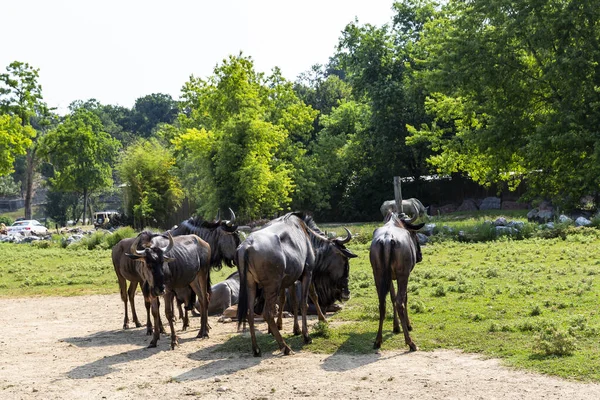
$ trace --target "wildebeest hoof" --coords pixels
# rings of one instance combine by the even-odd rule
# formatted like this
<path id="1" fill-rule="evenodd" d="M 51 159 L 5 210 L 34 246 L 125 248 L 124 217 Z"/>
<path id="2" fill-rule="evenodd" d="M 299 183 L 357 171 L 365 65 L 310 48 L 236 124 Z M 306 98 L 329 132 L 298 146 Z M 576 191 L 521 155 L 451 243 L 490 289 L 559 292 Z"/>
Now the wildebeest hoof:
<path id="1" fill-rule="evenodd" d="M 377 350 L 380 349 L 381 345 L 381 343 L 379 342 L 375 342 L 373 348 Z"/>
<path id="2" fill-rule="evenodd" d="M 408 325 L 407 329 L 408 329 L 409 332 L 413 330 L 413 329 L 412 325 Z"/>
<path id="3" fill-rule="evenodd" d="M 123 325 L 123 329 L 125 330 L 129 329 L 129 325 L 127 323 Z"/>
<path id="4" fill-rule="evenodd" d="M 417 346 L 413 343 L 410 343 L 409 346 L 411 352 L 416 351 L 418 350 Z"/>
<path id="5" fill-rule="evenodd" d="M 283 349 L 283 354 L 287 356 L 288 355 L 293 355 L 294 353 L 289 346 L 285 346 Z"/>
<path id="6" fill-rule="evenodd" d="M 393 333 L 396 334 L 402 333 L 401 332 L 401 331 L 400 327 L 396 327 L 393 329 Z"/>
<path id="7" fill-rule="evenodd" d="M 253 356 L 256 357 L 261 357 L 262 353 L 261 355 L 261 351 L 260 349 L 256 349 L 254 350 L 253 351 Z"/>
<path id="8" fill-rule="evenodd" d="M 153 334 L 152 328 L 148 328 L 146 332 L 146 335 L 149 336 Z"/>
<path id="9" fill-rule="evenodd" d="M 135 321 L 135 324 L 136 328 L 142 327 L 142 325 L 139 321 Z"/>
<path id="10" fill-rule="evenodd" d="M 310 336 L 306 336 L 302 339 L 304 339 L 304 343 L 307 344 L 311 344 L 312 342 L 312 338 Z"/>
<path id="11" fill-rule="evenodd" d="M 155 348 L 157 347 L 157 343 L 153 342 L 151 342 L 148 347 L 149 348 Z"/>
<path id="12" fill-rule="evenodd" d="M 301 334 L 301 331 L 298 327 L 297 329 L 295 328 L 293 332 L 293 335 L 296 336 Z"/>

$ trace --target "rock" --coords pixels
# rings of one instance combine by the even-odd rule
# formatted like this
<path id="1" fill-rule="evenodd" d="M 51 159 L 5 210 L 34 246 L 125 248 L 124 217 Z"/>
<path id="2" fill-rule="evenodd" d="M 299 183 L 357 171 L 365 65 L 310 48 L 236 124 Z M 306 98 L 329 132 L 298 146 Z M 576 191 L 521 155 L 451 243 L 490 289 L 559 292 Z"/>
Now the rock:
<path id="1" fill-rule="evenodd" d="M 419 232 L 417 232 L 417 238 L 420 245 L 425 245 L 428 243 L 429 239 L 426 235 Z"/>
<path id="2" fill-rule="evenodd" d="M 476 201 L 472 199 L 465 199 L 462 204 L 458 207 L 456 211 L 476 211 L 480 208 L 477 205 Z"/>
<path id="3" fill-rule="evenodd" d="M 580 226 L 588 226 L 592 224 L 592 221 L 584 217 L 578 217 L 575 221 L 575 225 L 579 227 Z"/>
<path id="4" fill-rule="evenodd" d="M 217 392 L 224 393 L 222 392 L 226 392 L 230 389 L 226 388 L 228 387 L 222 386 L 218 388 L 217 387 Z"/>
<path id="5" fill-rule="evenodd" d="M 545 222 L 551 221 L 553 219 L 554 215 L 553 211 L 547 210 L 541 210 L 537 213 L 536 220 L 536 221 L 544 223 Z"/>
<path id="6" fill-rule="evenodd" d="M 426 235 L 429 236 L 433 235 L 434 230 L 436 226 L 436 224 L 432 223 L 427 223 L 421 230 L 421 232 Z"/>
<path id="7" fill-rule="evenodd" d="M 445 214 L 455 212 L 457 208 L 455 204 L 445 204 L 447 205 L 439 206 L 440 207 L 435 206 L 431 206 L 431 207 L 430 211 L 432 216 L 436 216 L 439 214 Z"/>
<path id="8" fill-rule="evenodd" d="M 559 222 L 562 223 L 569 223 L 573 222 L 573 220 L 567 216 L 563 214 L 561 214 L 558 218 Z"/>
<path id="9" fill-rule="evenodd" d="M 509 222 L 508 222 L 507 226 L 512 227 L 518 230 L 520 230 L 524 228 L 524 222 L 520 221 L 511 221 Z"/>
<path id="10" fill-rule="evenodd" d="M 527 213 L 527 217 L 528 221 L 536 221 L 537 217 L 537 215 L 539 211 L 537 208 L 534 208 Z"/>
<path id="11" fill-rule="evenodd" d="M 497 236 L 504 235 L 510 235 L 514 234 L 518 232 L 515 228 L 507 226 L 496 226 L 495 228 Z"/>
<path id="12" fill-rule="evenodd" d="M 480 207 L 478 208 L 481 210 L 487 210 L 500 209 L 501 207 L 501 199 L 497 197 L 488 197 L 483 200 L 483 201 Z"/>
<path id="13" fill-rule="evenodd" d="M 505 226 L 507 225 L 507 221 L 506 218 L 502 217 L 498 217 L 493 223 L 493 225 L 498 227 L 499 226 Z"/>

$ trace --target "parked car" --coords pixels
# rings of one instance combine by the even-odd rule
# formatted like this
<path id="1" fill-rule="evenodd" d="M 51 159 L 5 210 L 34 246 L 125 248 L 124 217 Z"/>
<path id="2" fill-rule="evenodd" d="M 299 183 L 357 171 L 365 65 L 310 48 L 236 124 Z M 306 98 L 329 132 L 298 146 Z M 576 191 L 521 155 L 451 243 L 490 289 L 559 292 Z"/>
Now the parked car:
<path id="1" fill-rule="evenodd" d="M 37 220 L 23 220 L 12 223 L 12 225 L 7 228 L 8 234 L 17 234 L 30 235 L 43 236 L 48 234 L 48 229 Z"/>

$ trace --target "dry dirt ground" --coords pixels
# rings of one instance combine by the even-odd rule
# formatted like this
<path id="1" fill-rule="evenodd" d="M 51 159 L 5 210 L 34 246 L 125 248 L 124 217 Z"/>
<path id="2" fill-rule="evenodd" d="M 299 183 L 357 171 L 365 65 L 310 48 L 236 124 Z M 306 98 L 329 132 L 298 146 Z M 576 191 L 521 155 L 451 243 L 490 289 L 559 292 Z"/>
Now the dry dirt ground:
<path id="1" fill-rule="evenodd" d="M 215 352 L 215 346 L 237 333 L 235 323 L 224 324 L 211 317 L 211 338 L 201 341 L 196 338 L 199 318 L 191 318 L 192 330 L 180 334 L 180 346 L 173 351 L 169 350 L 169 338 L 162 335 L 158 348 L 146 349 L 149 339 L 145 334 L 145 328 L 122 330 L 123 307 L 119 295 L 62 298 L 0 299 L 0 325 L 4 327 L 4 333 L 0 338 L 0 399 L 134 399 L 177 398 L 269 399 L 273 398 L 414 399 L 600 399 L 600 385 L 579 383 L 505 368 L 498 361 L 453 351 L 420 352 L 410 353 L 403 350 L 362 355 L 321 355 L 299 352 L 291 356 L 281 356 L 278 352 L 254 359 L 250 354 L 226 354 Z M 144 310 L 139 294 L 136 300 L 138 310 Z M 265 323 L 260 323 L 257 327 L 265 333 Z M 287 320 L 286 333 L 291 329 Z"/>

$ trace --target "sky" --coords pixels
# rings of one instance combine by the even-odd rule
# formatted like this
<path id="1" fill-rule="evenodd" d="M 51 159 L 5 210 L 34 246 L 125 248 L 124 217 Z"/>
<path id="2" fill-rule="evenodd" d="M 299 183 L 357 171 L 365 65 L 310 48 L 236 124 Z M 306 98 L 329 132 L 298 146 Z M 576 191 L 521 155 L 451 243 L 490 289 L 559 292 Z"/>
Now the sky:
<path id="1" fill-rule="evenodd" d="M 333 53 L 345 26 L 357 18 L 360 24 L 382 25 L 391 21 L 393 0 L 177 0 L 162 1 L 150 0 L 0 0 L 0 73 L 13 61 L 26 62 L 39 70 L 43 97 L 47 104 L 63 115 L 71 101 L 95 98 L 103 104 L 119 105 L 131 108 L 137 98 L 154 93 L 166 93 L 178 100 L 181 88 L 191 75 L 204 78 L 211 76 L 215 67 L 230 55 L 242 54 L 252 57 L 256 71 L 268 72 L 277 65 L 287 80 L 295 81 L 298 75 L 317 63 L 325 64 Z"/>

